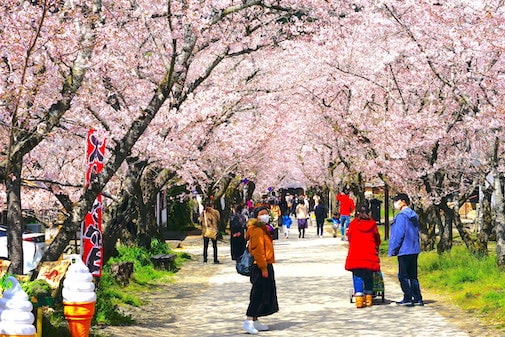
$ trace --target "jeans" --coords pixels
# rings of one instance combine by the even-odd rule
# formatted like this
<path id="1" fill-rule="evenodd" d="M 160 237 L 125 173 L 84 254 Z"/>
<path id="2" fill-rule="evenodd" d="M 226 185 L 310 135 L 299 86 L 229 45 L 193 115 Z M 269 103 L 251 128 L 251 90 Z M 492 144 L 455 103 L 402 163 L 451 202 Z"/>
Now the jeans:
<path id="1" fill-rule="evenodd" d="M 422 300 L 422 296 L 418 279 L 418 254 L 412 254 L 406 255 L 398 256 L 398 262 L 399 268 L 398 277 L 400 284 L 402 290 L 404 294 L 404 300 L 417 302 Z"/>
<path id="2" fill-rule="evenodd" d="M 345 235 L 345 229 L 347 229 L 349 225 L 350 221 L 350 216 L 342 215 L 340 216 L 341 228 L 341 233 L 343 238 Z"/>
<path id="3" fill-rule="evenodd" d="M 352 271 L 353 277 L 354 292 L 356 293 L 373 294 L 373 271 L 365 269 L 356 269 Z"/>
<path id="4" fill-rule="evenodd" d="M 217 240 L 215 239 L 210 239 L 206 237 L 204 237 L 203 240 L 204 240 L 203 255 L 203 262 L 207 262 L 208 253 L 207 252 L 209 244 L 209 240 L 213 241 L 212 242 L 213 250 L 213 254 L 214 262 L 216 262 L 218 261 L 217 254 Z"/>

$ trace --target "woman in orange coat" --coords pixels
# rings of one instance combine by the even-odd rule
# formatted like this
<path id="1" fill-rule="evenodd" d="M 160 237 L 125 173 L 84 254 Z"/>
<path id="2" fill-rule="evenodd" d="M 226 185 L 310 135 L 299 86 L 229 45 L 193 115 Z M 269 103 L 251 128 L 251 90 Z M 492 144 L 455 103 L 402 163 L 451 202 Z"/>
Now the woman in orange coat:
<path id="1" fill-rule="evenodd" d="M 251 334 L 256 334 L 260 331 L 268 330 L 268 326 L 262 324 L 258 321 L 258 317 L 266 316 L 275 313 L 279 310 L 278 305 L 274 272 L 272 264 L 275 262 L 273 242 L 269 224 L 268 223 L 270 218 L 268 209 L 261 207 L 255 210 L 256 218 L 249 219 L 248 226 L 245 238 L 249 241 L 249 250 L 254 259 L 254 263 L 251 269 L 250 281 L 252 285 L 250 296 L 250 302 L 246 312 L 247 319 L 243 322 L 243 329 Z"/>
<path id="2" fill-rule="evenodd" d="M 376 222 L 369 215 L 368 205 L 364 205 L 359 208 L 357 217 L 350 223 L 348 232 L 349 248 L 345 264 L 345 269 L 353 273 L 354 288 L 355 292 L 364 292 L 367 306 L 372 305 L 373 283 L 373 272 L 380 271 L 380 262 L 378 252 L 381 241 Z"/>

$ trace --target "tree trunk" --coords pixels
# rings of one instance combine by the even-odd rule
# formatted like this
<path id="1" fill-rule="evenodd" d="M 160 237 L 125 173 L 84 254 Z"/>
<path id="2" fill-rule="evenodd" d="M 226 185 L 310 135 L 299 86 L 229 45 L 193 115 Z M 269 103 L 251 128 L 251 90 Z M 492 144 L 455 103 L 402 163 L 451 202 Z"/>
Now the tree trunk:
<path id="1" fill-rule="evenodd" d="M 425 210 L 420 209 L 416 210 L 419 214 L 421 245 L 421 249 L 424 251 L 429 251 L 434 249 L 436 240 L 435 227 L 442 227 L 439 209 L 435 205 L 431 205 Z"/>
<path id="2" fill-rule="evenodd" d="M 487 249 L 485 250 L 481 249 L 471 237 L 464 227 L 462 222 L 460 221 L 456 221 L 455 224 L 459 234 L 461 238 L 468 250 L 473 253 L 486 252 L 487 255 Z"/>
<path id="3" fill-rule="evenodd" d="M 137 158 L 127 158 L 128 170 L 118 201 L 109 207 L 108 217 L 109 221 L 105 227 L 104 234 L 104 262 L 116 253 L 115 248 L 118 239 L 122 238 L 125 242 L 130 242 L 149 249 L 151 245 L 151 241 L 152 237 L 162 238 L 156 222 L 155 212 L 156 196 L 160 189 L 155 182 L 157 177 L 156 171 L 149 177 L 145 170 L 148 164 L 146 160 L 140 160 Z"/>
<path id="4" fill-rule="evenodd" d="M 447 199 L 443 197 L 440 206 L 444 213 L 444 221 L 440 220 L 439 225 L 439 232 L 440 239 L 437 245 L 437 252 L 440 254 L 451 250 L 452 246 L 452 225 L 455 219 L 455 214 L 454 209 L 450 208 L 447 204 Z"/>
<path id="5" fill-rule="evenodd" d="M 227 188 L 224 195 L 225 199 L 225 209 L 221 210 L 221 215 L 223 230 L 224 231 L 228 225 L 231 216 L 232 210 L 237 204 L 242 202 L 241 199 L 240 190 L 241 184 L 241 180 L 239 176 L 235 176 L 234 178 L 229 181 Z"/>
<path id="6" fill-rule="evenodd" d="M 495 213 L 496 244 L 497 263 L 501 268 L 505 268 L 505 209 L 503 193 L 503 179 L 502 174 L 498 174 L 495 178 L 495 202 L 496 206 Z"/>
<path id="7" fill-rule="evenodd" d="M 107 212 L 105 217 L 104 229 L 103 234 L 104 264 L 113 256 L 117 256 L 116 244 L 119 238 L 122 238 L 133 243 L 137 235 L 137 232 L 133 222 L 136 217 L 136 211 L 131 199 L 131 195 L 129 193 L 129 183 L 127 179 L 117 201 L 107 208 Z"/>
<path id="8" fill-rule="evenodd" d="M 149 237 L 147 250 L 151 245 L 151 239 L 156 238 L 161 241 L 163 240 L 160 229 L 156 220 L 156 202 L 157 196 L 160 192 L 166 181 L 175 175 L 171 171 L 154 168 L 150 168 L 144 167 L 142 176 L 139 182 L 139 189 L 135 190 L 140 193 L 136 199 L 138 203 L 139 215 L 139 224 L 143 224 L 145 227 L 145 232 Z"/>
<path id="9" fill-rule="evenodd" d="M 356 179 L 351 182 L 350 190 L 351 189 L 356 200 L 356 208 L 358 208 L 364 204 L 365 202 L 365 184 L 362 177 L 361 173 L 358 173 L 355 178 Z"/>
<path id="10" fill-rule="evenodd" d="M 220 220 L 218 226 L 218 230 L 220 234 L 225 231 L 227 226 L 227 222 L 228 222 L 231 210 L 231 206 L 226 199 L 226 192 L 229 186 L 233 179 L 233 177 L 229 176 L 222 177 L 219 183 L 218 189 L 214 195 L 214 208 L 220 212 Z M 221 203 L 221 198 L 225 195 L 225 204 L 223 210 Z"/>
<path id="11" fill-rule="evenodd" d="M 7 237 L 9 258 L 11 262 L 10 272 L 14 274 L 23 274 L 23 251 L 22 242 L 23 224 L 21 204 L 21 180 L 22 158 L 11 158 L 10 165 L 10 171 L 5 182 L 7 198 L 7 223 L 8 227 L 7 232 Z"/>
<path id="12" fill-rule="evenodd" d="M 474 252 L 477 253 L 487 255 L 488 253 L 488 245 L 489 239 L 492 233 L 493 227 L 493 220 L 491 203 L 493 191 L 493 186 L 487 186 L 484 188 L 482 188 L 483 197 L 481 201 L 480 209 L 481 215 L 481 227 L 475 247 Z"/>

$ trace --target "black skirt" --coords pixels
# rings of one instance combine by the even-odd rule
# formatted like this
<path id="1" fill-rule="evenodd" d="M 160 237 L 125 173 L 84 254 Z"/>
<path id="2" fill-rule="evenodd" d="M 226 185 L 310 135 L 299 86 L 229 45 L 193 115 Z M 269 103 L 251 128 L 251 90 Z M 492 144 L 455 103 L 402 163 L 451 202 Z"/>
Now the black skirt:
<path id="1" fill-rule="evenodd" d="M 273 314 L 279 311 L 276 289 L 275 279 L 273 266 L 269 263 L 267 267 L 268 273 L 267 279 L 262 277 L 261 269 L 258 268 L 256 264 L 252 265 L 250 280 L 252 287 L 250 297 L 250 302 L 246 314 L 249 317 L 260 317 Z"/>

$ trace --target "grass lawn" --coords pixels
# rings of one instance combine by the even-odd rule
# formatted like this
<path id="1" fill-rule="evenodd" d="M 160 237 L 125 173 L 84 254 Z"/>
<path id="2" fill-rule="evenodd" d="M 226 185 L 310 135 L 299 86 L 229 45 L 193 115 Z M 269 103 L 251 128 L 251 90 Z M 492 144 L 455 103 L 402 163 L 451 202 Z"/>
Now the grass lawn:
<path id="1" fill-rule="evenodd" d="M 481 258 L 476 257 L 469 253 L 465 247 L 458 242 L 458 238 L 455 234 L 454 245 L 451 252 L 440 255 L 435 251 L 421 253 L 419 259 L 419 278 L 422 292 L 432 298 L 436 299 L 436 303 L 443 306 L 441 314 L 445 311 L 451 311 L 449 305 L 455 305 L 471 318 L 477 319 L 490 330 L 493 336 L 505 336 L 505 271 L 498 268 L 496 264 L 496 254 L 491 244 L 489 256 Z M 397 259 L 387 257 L 387 241 L 383 241 L 380 248 L 382 272 L 393 278 L 397 278 Z M 382 238 L 384 228 L 379 226 Z M 459 317 L 460 320 L 465 318 Z"/>

